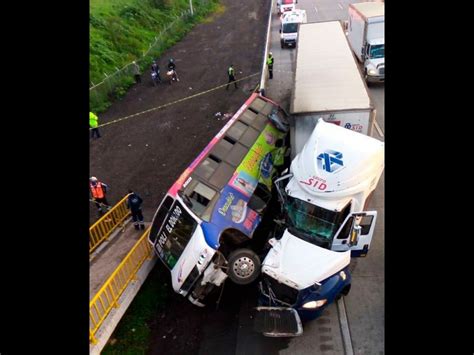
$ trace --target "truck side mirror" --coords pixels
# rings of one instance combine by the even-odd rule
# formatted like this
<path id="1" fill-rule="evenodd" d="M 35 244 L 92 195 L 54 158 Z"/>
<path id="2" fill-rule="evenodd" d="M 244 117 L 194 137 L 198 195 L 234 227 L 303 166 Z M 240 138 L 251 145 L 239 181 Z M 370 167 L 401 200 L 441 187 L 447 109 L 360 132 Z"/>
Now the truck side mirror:
<path id="1" fill-rule="evenodd" d="M 357 245 L 362 228 L 360 225 L 354 225 L 351 231 L 351 234 L 349 240 L 348 246 L 351 247 Z"/>
<path id="2" fill-rule="evenodd" d="M 280 34 L 282 31 L 280 27 L 279 32 Z"/>

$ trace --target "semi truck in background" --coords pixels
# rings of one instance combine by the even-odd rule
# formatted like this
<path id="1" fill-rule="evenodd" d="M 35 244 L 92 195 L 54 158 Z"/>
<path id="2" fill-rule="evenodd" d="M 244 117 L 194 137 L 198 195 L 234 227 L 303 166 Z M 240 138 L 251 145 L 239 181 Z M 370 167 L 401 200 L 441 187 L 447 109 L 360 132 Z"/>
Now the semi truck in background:
<path id="1" fill-rule="evenodd" d="M 370 136 L 372 123 L 375 117 L 366 88 L 339 22 L 301 24 L 297 49 L 296 70 L 290 110 L 290 145 L 292 160 L 290 168 L 275 183 L 282 209 L 281 214 L 275 221 L 274 237 L 269 240 L 271 247 L 262 263 L 262 276 L 259 285 L 259 304 L 255 328 L 267 336 L 297 336 L 303 333 L 301 320 L 310 320 L 318 317 L 326 307 L 342 295 L 347 295 L 351 286 L 351 275 L 348 268 L 351 257 L 365 256 L 369 251 L 376 223 L 377 211 L 366 211 L 370 200 L 384 169 L 384 143 Z"/>
<path id="2" fill-rule="evenodd" d="M 288 47 L 292 47 L 296 46 L 297 39 L 298 35 L 298 25 L 301 23 L 306 23 L 307 21 L 306 10 L 295 9 L 295 10 L 283 13 L 281 17 L 280 38 L 281 48 Z"/>
<path id="3" fill-rule="evenodd" d="M 294 126 L 290 131 L 292 158 L 301 151 L 304 145 L 308 140 L 319 118 L 351 130 L 371 136 L 376 113 L 372 104 L 358 65 L 349 46 L 341 24 L 337 21 L 326 22 L 301 24 L 299 30 L 295 71 L 291 96 L 290 109 L 291 121 Z"/>
<path id="4" fill-rule="evenodd" d="M 384 2 L 366 2 L 361 3 L 349 4 L 348 10 L 347 37 L 350 45 L 354 53 L 360 62 L 363 63 L 365 79 L 368 83 L 373 82 L 384 82 Z"/>

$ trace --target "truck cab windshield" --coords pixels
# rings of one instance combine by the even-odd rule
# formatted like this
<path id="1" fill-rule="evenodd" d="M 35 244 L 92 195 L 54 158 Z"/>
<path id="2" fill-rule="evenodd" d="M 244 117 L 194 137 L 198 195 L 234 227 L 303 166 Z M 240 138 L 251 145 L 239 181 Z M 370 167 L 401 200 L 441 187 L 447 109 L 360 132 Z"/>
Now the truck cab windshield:
<path id="1" fill-rule="evenodd" d="M 161 259 L 169 269 L 173 268 L 181 255 L 194 232 L 197 226 L 197 222 L 195 220 L 180 203 L 179 201 L 176 201 L 171 207 L 163 224 L 158 218 L 154 222 L 151 232 L 152 233 L 157 229 L 161 228 L 159 232 L 155 246 L 158 253 Z"/>
<path id="2" fill-rule="evenodd" d="M 297 32 L 298 23 L 286 23 L 284 25 L 283 23 L 283 28 L 282 32 L 285 33 L 293 33 Z"/>
<path id="3" fill-rule="evenodd" d="M 331 211 L 296 198 L 288 196 L 288 203 L 286 207 L 289 219 L 294 229 L 300 232 L 297 236 L 313 244 L 324 247 L 330 248 L 335 234 L 349 211 L 350 203 L 342 211 L 338 212 Z"/>
<path id="4" fill-rule="evenodd" d="M 369 58 L 371 59 L 384 58 L 384 44 L 380 44 L 382 45 L 374 45 L 370 46 L 369 53 Z"/>

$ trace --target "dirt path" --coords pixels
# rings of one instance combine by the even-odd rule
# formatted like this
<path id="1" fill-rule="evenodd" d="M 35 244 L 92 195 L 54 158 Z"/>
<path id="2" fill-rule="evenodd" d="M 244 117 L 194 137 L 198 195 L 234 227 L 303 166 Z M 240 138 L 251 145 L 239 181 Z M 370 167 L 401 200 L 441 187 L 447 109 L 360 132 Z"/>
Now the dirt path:
<path id="1" fill-rule="evenodd" d="M 110 189 L 108 199 L 110 203 L 117 203 L 126 193 L 128 188 L 132 188 L 144 198 L 144 213 L 146 221 L 150 221 L 156 208 L 169 187 L 226 122 L 214 117 L 217 112 L 234 113 L 250 95 L 261 77 L 257 75 L 240 83 L 237 91 L 231 86 L 227 92 L 224 88 L 164 109 L 151 112 L 101 129 L 102 138 L 90 142 L 90 173 L 109 185 Z M 198 25 L 185 38 L 166 53 L 158 62 L 163 69 L 169 57 L 175 58 L 180 81 L 174 85 L 161 85 L 154 88 L 146 72 L 142 84 L 134 86 L 123 100 L 116 103 L 105 113 L 100 116 L 101 123 L 146 110 L 227 83 L 227 67 L 232 63 L 236 69 L 237 79 L 259 72 L 263 56 L 267 16 L 270 0 L 257 1 L 247 0 L 234 1 L 222 0 L 226 12 L 217 16 L 210 22 Z M 177 294 L 171 295 L 166 311 L 151 324 L 152 338 L 149 350 L 151 354 L 194 354 L 213 348 L 203 340 L 209 336 L 203 324 L 220 324 L 223 332 L 222 347 L 232 347 L 239 307 L 239 297 L 231 286 L 224 293 L 232 295 L 229 301 L 229 307 L 223 307 L 219 313 L 199 309 Z M 95 208 L 91 205 L 91 221 L 96 218 Z M 173 329 L 173 336 L 169 336 L 169 329 Z M 168 282 L 170 276 L 162 275 Z"/>
<path id="2" fill-rule="evenodd" d="M 239 83 L 237 91 L 232 87 L 227 91 L 223 88 L 172 106 L 135 117 L 119 123 L 101 128 L 102 138 L 90 142 L 90 173 L 111 186 L 108 199 L 111 204 L 118 202 L 127 192 L 129 186 L 144 197 L 145 219 L 149 221 L 166 191 L 185 168 L 225 123 L 213 115 L 218 112 L 235 112 L 259 82 L 259 75 Z M 180 42 L 159 59 L 160 68 L 164 68 L 169 57 L 175 58 L 180 81 L 174 85 L 163 84 L 153 88 L 147 72 L 143 76 L 143 82 L 133 87 L 125 97 L 100 116 L 100 122 L 103 123 L 186 97 L 212 88 L 227 83 L 227 69 L 230 64 L 234 64 L 237 79 L 260 71 L 265 35 L 266 10 L 269 0 L 262 2 L 224 0 L 225 12 L 215 17 L 213 21 L 198 25 Z M 91 222 L 97 218 L 95 209 L 91 208 Z"/>

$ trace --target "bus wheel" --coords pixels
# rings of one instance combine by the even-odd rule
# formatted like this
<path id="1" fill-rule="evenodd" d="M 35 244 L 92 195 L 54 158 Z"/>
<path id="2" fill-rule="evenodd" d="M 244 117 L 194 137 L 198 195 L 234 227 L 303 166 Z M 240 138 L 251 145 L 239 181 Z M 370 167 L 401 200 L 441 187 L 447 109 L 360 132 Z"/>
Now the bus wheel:
<path id="1" fill-rule="evenodd" d="M 241 285 L 246 285 L 256 280 L 259 275 L 260 271 L 261 263 L 257 254 L 249 249 L 238 249 L 233 252 L 229 255 L 228 262 L 228 275 L 231 280 L 235 283 Z"/>

